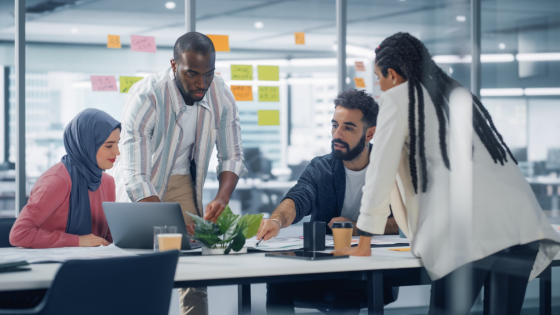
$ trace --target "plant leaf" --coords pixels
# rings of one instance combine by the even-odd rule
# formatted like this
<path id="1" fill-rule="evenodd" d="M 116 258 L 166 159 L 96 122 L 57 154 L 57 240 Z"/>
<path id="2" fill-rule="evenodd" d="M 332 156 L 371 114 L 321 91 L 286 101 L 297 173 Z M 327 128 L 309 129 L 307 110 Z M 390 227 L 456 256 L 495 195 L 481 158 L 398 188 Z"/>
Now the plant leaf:
<path id="1" fill-rule="evenodd" d="M 244 225 L 244 229 L 243 233 L 246 240 L 256 235 L 260 226 L 263 216 L 263 214 L 249 214 L 242 216 L 238 221 L 238 226 L 243 224 Z"/>
<path id="2" fill-rule="evenodd" d="M 220 234 L 220 230 L 218 226 L 214 223 L 203 219 L 196 215 L 189 213 L 188 214 L 192 217 L 195 222 L 195 234 L 192 238 L 201 242 L 207 247 L 211 248 L 215 246 L 215 245 L 222 240 L 218 237 Z"/>
<path id="3" fill-rule="evenodd" d="M 213 248 L 220 240 L 218 236 L 214 235 L 201 234 L 197 234 L 193 236 L 190 237 L 193 239 L 201 243 L 205 246 L 209 248 Z"/>
<path id="4" fill-rule="evenodd" d="M 246 240 L 243 232 L 241 231 L 245 228 L 241 227 L 243 228 L 237 230 L 237 233 L 230 244 L 229 245 L 224 252 L 224 254 L 229 254 L 232 249 L 236 252 L 240 251 L 243 247 L 245 243 Z"/>
<path id="5" fill-rule="evenodd" d="M 221 233 L 220 235 L 226 234 L 226 233 L 232 226 L 234 227 L 237 222 L 238 218 L 239 220 L 239 215 L 234 215 L 229 206 L 226 206 L 226 207 L 222 213 L 221 213 L 216 222 L 219 228 Z"/>

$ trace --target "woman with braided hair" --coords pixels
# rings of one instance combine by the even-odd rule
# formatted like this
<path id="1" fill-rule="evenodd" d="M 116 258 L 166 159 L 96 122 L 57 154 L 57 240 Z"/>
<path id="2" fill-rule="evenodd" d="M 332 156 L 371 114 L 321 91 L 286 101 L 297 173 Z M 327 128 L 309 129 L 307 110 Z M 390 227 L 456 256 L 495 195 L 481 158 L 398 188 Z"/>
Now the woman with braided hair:
<path id="1" fill-rule="evenodd" d="M 560 250 L 560 238 L 551 226 L 539 205 L 529 185 L 517 166 L 517 162 L 495 126 L 489 113 L 477 97 L 470 97 L 460 84 L 442 71 L 435 63 L 423 43 L 408 33 L 397 33 L 385 39 L 376 50 L 375 69 L 383 93 L 379 101 L 380 111 L 363 194 L 357 227 L 361 236 L 358 247 L 342 249 L 337 253 L 361 256 L 371 256 L 370 242 L 373 234 L 383 234 L 387 218 L 390 213 L 389 204 L 400 228 L 410 241 L 412 254 L 422 258 L 425 267 L 433 281 L 430 314 L 468 314 L 485 281 L 489 280 L 492 288 L 489 301 L 485 301 L 485 309 L 491 314 L 520 314 L 527 284 L 544 270 Z M 458 148 L 461 144 L 450 130 L 461 116 L 457 115 L 458 108 L 468 106 L 472 102 L 472 153 L 460 155 Z M 456 179 L 465 169 L 472 178 L 472 187 Z M 467 96 L 460 99 L 461 107 L 454 101 L 457 89 Z M 462 158 L 470 163 L 454 163 Z M 463 125 L 469 127 L 469 121 Z"/>

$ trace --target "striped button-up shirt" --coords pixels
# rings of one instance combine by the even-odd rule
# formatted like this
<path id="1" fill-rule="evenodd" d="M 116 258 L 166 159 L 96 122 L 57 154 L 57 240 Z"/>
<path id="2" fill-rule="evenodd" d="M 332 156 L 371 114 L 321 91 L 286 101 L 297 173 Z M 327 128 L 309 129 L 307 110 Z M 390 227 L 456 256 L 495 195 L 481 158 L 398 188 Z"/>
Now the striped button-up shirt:
<path id="1" fill-rule="evenodd" d="M 183 135 L 183 131 L 179 123 L 186 107 L 180 92 L 175 83 L 173 71 L 169 69 L 154 75 L 151 75 L 133 85 L 126 98 L 122 119 L 121 146 L 121 153 L 111 171 L 115 179 L 117 192 L 116 199 L 120 202 L 135 202 L 150 196 L 158 196 L 162 200 L 166 191 L 168 182 L 175 164 Z M 217 175 L 226 170 L 232 172 L 240 177 L 246 174 L 247 170 L 244 165 L 238 111 L 234 98 L 229 88 L 219 76 L 215 76 L 213 81 L 203 100 L 195 103 L 197 110 L 197 122 L 195 140 L 192 156 L 196 171 L 191 173 L 194 179 L 195 202 L 199 215 L 203 215 L 202 200 L 202 191 L 212 153 L 215 145 L 218 151 L 218 160 Z"/>

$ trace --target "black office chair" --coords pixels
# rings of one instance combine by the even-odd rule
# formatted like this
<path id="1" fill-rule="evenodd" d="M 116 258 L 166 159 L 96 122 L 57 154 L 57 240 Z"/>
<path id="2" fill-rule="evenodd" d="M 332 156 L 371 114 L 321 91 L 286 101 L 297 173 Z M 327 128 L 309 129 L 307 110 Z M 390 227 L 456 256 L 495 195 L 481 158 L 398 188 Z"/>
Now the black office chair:
<path id="1" fill-rule="evenodd" d="M 323 294 L 317 295 L 312 292 L 306 296 L 302 297 L 296 297 L 294 301 L 294 307 L 298 308 L 311 309 L 316 309 L 324 314 L 330 314 L 329 310 L 332 309 L 334 302 L 334 296 L 337 292 L 329 290 Z M 388 288 L 384 288 L 384 304 L 385 306 L 397 300 L 399 292 L 399 287 L 390 288 L 386 287 Z M 365 289 L 361 298 L 360 309 L 368 308 L 368 298 Z"/>
<path id="2" fill-rule="evenodd" d="M 0 218 L 0 248 L 3 247 L 12 247 L 12 246 L 9 241 L 9 235 L 13 225 L 16 220 L 16 218 Z"/>
<path id="3" fill-rule="evenodd" d="M 0 310 L 0 314 L 69 315 L 97 315 L 101 314 L 106 315 L 139 314 L 168 315 L 176 267 L 179 255 L 178 251 L 164 252 L 137 256 L 102 259 L 68 261 L 62 265 L 44 299 L 38 306 L 32 309 L 16 310 Z"/>

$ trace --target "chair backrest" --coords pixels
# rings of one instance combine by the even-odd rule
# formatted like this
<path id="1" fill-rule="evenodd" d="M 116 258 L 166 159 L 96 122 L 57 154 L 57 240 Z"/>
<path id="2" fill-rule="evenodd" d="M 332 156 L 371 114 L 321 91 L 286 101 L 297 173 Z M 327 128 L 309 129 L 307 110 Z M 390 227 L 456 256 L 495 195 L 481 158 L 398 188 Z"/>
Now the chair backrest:
<path id="1" fill-rule="evenodd" d="M 139 314 L 168 315 L 175 272 L 179 254 L 178 250 L 166 252 L 127 257 L 87 260 L 77 260 L 65 262 L 58 272 L 51 287 L 45 297 L 40 314 L 73 315 L 77 314 L 86 315 Z"/>
<path id="2" fill-rule="evenodd" d="M 12 247 L 12 246 L 9 241 L 9 235 L 12 228 L 16 220 L 16 218 L 0 218 L 0 248 L 3 247 Z"/>

